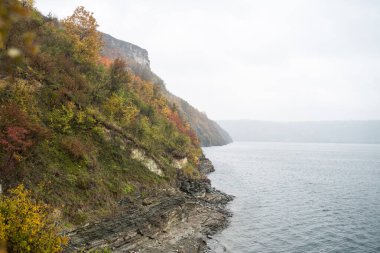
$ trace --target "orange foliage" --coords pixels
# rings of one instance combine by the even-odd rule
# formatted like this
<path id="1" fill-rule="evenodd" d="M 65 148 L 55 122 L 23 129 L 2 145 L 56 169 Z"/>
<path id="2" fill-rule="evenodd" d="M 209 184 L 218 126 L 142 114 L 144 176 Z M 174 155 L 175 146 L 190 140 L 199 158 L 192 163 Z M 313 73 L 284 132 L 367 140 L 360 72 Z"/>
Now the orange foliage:
<path id="1" fill-rule="evenodd" d="M 144 102 L 151 103 L 154 96 L 154 85 L 153 83 L 142 80 L 139 76 L 135 75 L 134 74 L 131 78 L 131 83 L 130 88 L 138 95 L 142 98 Z"/>
<path id="2" fill-rule="evenodd" d="M 193 144 L 198 145 L 199 143 L 199 141 L 195 133 L 188 123 L 185 123 L 178 113 L 177 111 L 174 111 L 168 108 L 165 108 L 163 111 L 166 116 L 176 127 L 179 131 L 180 132 L 190 137 L 191 140 Z"/>
<path id="3" fill-rule="evenodd" d="M 100 63 L 107 67 L 110 67 L 112 64 L 114 62 L 110 59 L 106 57 L 102 56 L 100 59 Z"/>

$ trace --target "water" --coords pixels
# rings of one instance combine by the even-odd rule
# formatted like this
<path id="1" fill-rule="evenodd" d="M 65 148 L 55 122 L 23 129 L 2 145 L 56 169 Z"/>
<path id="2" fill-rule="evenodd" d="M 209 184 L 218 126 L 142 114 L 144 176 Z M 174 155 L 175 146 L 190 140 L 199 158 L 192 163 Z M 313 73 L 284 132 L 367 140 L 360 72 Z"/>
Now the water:
<path id="1" fill-rule="evenodd" d="M 210 177 L 215 187 L 237 197 L 229 206 L 233 214 L 230 226 L 214 237 L 229 252 L 237 253 L 256 252 L 380 252 L 380 145 L 350 144 L 248 143 L 234 143 L 223 147 L 204 148 L 205 155 L 214 163 L 216 170 Z"/>

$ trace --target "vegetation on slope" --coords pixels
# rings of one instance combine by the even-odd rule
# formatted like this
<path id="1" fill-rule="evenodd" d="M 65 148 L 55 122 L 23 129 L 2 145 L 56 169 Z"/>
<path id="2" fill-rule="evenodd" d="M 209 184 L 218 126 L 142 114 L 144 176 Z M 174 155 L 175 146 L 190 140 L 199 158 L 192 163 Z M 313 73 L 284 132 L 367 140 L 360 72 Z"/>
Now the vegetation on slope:
<path id="1" fill-rule="evenodd" d="M 67 242 L 67 238 L 59 235 L 59 228 L 54 219 L 54 215 L 49 215 L 49 208 L 44 204 L 36 203 L 31 200 L 29 191 L 27 191 L 22 185 L 11 190 L 9 196 L 0 196 L 0 252 L 33 252 L 50 253 L 61 252 L 63 247 Z"/>
<path id="2" fill-rule="evenodd" d="M 168 102 L 163 93 L 162 87 L 155 85 L 128 71 L 124 60 L 117 59 L 107 64 L 102 63 L 99 53 L 102 44 L 94 16 L 82 7 L 78 7 L 73 15 L 62 21 L 42 15 L 24 0 L 24 6 L 11 13 L 8 3 L 1 2 L 2 18 L 0 48 L 0 183 L 5 189 L 22 183 L 33 192 L 35 197 L 44 201 L 62 212 L 63 219 L 72 223 L 82 223 L 90 217 L 108 213 L 125 197 L 133 198 L 170 185 L 176 185 L 178 170 L 177 161 L 184 161 L 181 171 L 189 177 L 198 177 L 197 163 L 201 152 L 196 135 L 187 122 L 182 119 L 175 106 Z M 160 175 L 153 171 L 163 171 Z"/>
<path id="3" fill-rule="evenodd" d="M 189 123 L 191 127 L 195 132 L 203 147 L 214 146 L 220 146 L 228 144 L 232 142 L 232 138 L 230 136 L 218 123 L 214 121 L 209 119 L 206 114 L 199 111 L 187 102 L 184 100 L 172 94 L 168 91 L 165 91 L 165 96 L 170 102 L 174 104 L 183 118 Z"/>
<path id="4" fill-rule="evenodd" d="M 224 130 L 215 122 L 209 119 L 206 114 L 199 111 L 184 100 L 174 95 L 167 90 L 166 89 L 163 81 L 151 71 L 149 64 L 148 54 L 146 50 L 127 42 L 119 40 L 107 34 L 102 33 L 102 39 L 104 43 L 102 50 L 102 60 L 106 63 L 119 57 L 123 58 L 124 60 L 128 62 L 128 67 L 136 74 L 144 80 L 151 82 L 159 86 L 168 101 L 176 107 L 179 113 L 190 125 L 195 132 L 202 146 L 214 146 L 225 145 L 232 142 L 232 140 L 228 133 Z"/>

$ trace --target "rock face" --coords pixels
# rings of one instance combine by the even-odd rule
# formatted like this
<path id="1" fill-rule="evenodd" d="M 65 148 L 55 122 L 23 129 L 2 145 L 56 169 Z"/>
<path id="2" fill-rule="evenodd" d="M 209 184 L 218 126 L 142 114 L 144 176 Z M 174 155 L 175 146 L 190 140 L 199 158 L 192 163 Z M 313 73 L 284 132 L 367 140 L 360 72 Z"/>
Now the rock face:
<path id="1" fill-rule="evenodd" d="M 174 159 L 172 163 L 173 167 L 177 168 L 178 169 L 182 169 L 188 164 L 188 160 L 186 156 L 185 158 L 181 159 Z"/>
<path id="2" fill-rule="evenodd" d="M 102 52 L 102 54 L 113 60 L 117 58 L 122 58 L 132 60 L 134 61 L 143 67 L 150 69 L 150 63 L 148 55 L 148 51 L 133 44 L 125 41 L 119 40 L 107 34 L 102 33 L 102 37 L 104 45 Z"/>
<path id="3" fill-rule="evenodd" d="M 150 171 L 160 176 L 164 176 L 164 175 L 163 171 L 159 168 L 156 162 L 151 158 L 145 155 L 145 152 L 139 149 L 133 149 L 131 153 L 131 158 L 135 160 L 139 161 Z"/>
<path id="4" fill-rule="evenodd" d="M 208 174 L 215 171 L 215 169 L 213 165 L 209 159 L 208 159 L 204 156 L 203 155 L 200 159 L 200 164 L 199 168 L 201 173 L 206 175 L 207 174 Z"/>
<path id="5" fill-rule="evenodd" d="M 183 178 L 179 170 L 179 187 L 163 190 L 155 195 L 133 201 L 124 200 L 120 204 L 120 210 L 111 217 L 85 226 L 72 231 L 68 234 L 71 240 L 67 252 L 85 251 L 106 248 L 116 252 L 136 252 L 157 253 L 176 252 L 189 253 L 208 252 L 207 239 L 227 225 L 230 214 L 225 208 L 226 204 L 234 198 L 211 187 L 209 180 L 205 177 L 201 180 L 194 180 Z M 210 168 L 204 169 L 200 168 L 200 171 L 208 171 Z M 205 157 L 203 164 L 208 164 Z"/>

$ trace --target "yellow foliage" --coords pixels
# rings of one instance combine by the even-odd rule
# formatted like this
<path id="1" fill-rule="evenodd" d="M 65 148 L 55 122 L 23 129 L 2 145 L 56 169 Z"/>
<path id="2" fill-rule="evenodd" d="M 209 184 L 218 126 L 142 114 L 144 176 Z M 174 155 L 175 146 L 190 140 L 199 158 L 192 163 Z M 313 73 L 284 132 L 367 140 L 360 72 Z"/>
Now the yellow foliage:
<path id="1" fill-rule="evenodd" d="M 136 76 L 132 76 L 131 79 L 131 84 L 129 85 L 129 89 L 136 93 L 143 101 L 147 102 L 151 102 L 154 97 L 154 89 L 155 85 L 151 82 L 143 81 L 140 77 Z"/>
<path id="2" fill-rule="evenodd" d="M 67 33 L 70 37 L 74 43 L 74 56 L 76 60 L 82 63 L 87 63 L 91 64 L 95 62 L 99 59 L 99 53 L 101 49 L 102 45 L 100 33 L 96 30 L 98 25 L 95 18 L 93 17 L 93 13 L 87 12 L 83 6 L 78 6 L 72 15 L 63 20 L 63 24 L 65 28 Z"/>
<path id="3" fill-rule="evenodd" d="M 163 115 L 167 118 L 172 114 L 172 111 L 169 107 L 165 106 L 162 110 Z"/>
<path id="4" fill-rule="evenodd" d="M 75 112 L 75 104 L 72 102 L 68 102 L 66 105 L 62 105 L 61 108 L 57 108 L 51 111 L 50 116 L 49 114 L 49 119 L 51 127 L 55 128 L 63 133 L 67 133 L 71 131 L 71 125 L 73 118 L 74 120 Z"/>
<path id="5" fill-rule="evenodd" d="M 128 124 L 129 123 L 135 119 L 139 112 L 139 110 L 134 104 L 130 103 L 125 104 L 125 99 L 121 96 L 113 94 L 112 96 L 107 99 L 103 105 L 103 108 L 106 114 L 112 119 L 120 121 L 122 123 Z"/>
<path id="6" fill-rule="evenodd" d="M 5 88 L 9 90 L 9 93 L 12 94 L 12 98 L 16 104 L 18 104 L 21 109 L 26 112 L 26 111 L 35 112 L 36 110 L 35 99 L 34 97 L 36 92 L 39 88 L 41 84 L 35 81 L 30 81 L 19 79 L 15 79 L 13 83 L 9 82 L 7 86 Z"/>
<path id="7" fill-rule="evenodd" d="M 5 219 L 1 213 L 0 214 L 0 243 L 5 241 L 6 237 L 6 231 L 7 227 L 5 223 Z"/>
<path id="8" fill-rule="evenodd" d="M 137 116 L 139 114 L 139 110 L 136 106 L 131 103 L 127 105 L 123 108 L 123 117 L 122 119 L 123 123 L 129 123 L 133 121 Z"/>
<path id="9" fill-rule="evenodd" d="M 105 109 L 106 114 L 112 118 L 119 112 L 121 107 L 123 106 L 123 102 L 124 102 L 122 97 L 114 94 L 106 100 L 103 106 L 104 111 Z"/>
<path id="10" fill-rule="evenodd" d="M 9 196 L 3 197 L 0 200 L 0 237 L 7 246 L 8 252 L 34 252 L 47 253 L 62 252 L 62 246 L 67 243 L 67 238 L 62 236 L 58 235 L 58 229 L 54 222 L 49 218 L 48 213 L 47 206 L 35 203 L 30 198 L 30 192 L 21 185 L 9 191 Z"/>

